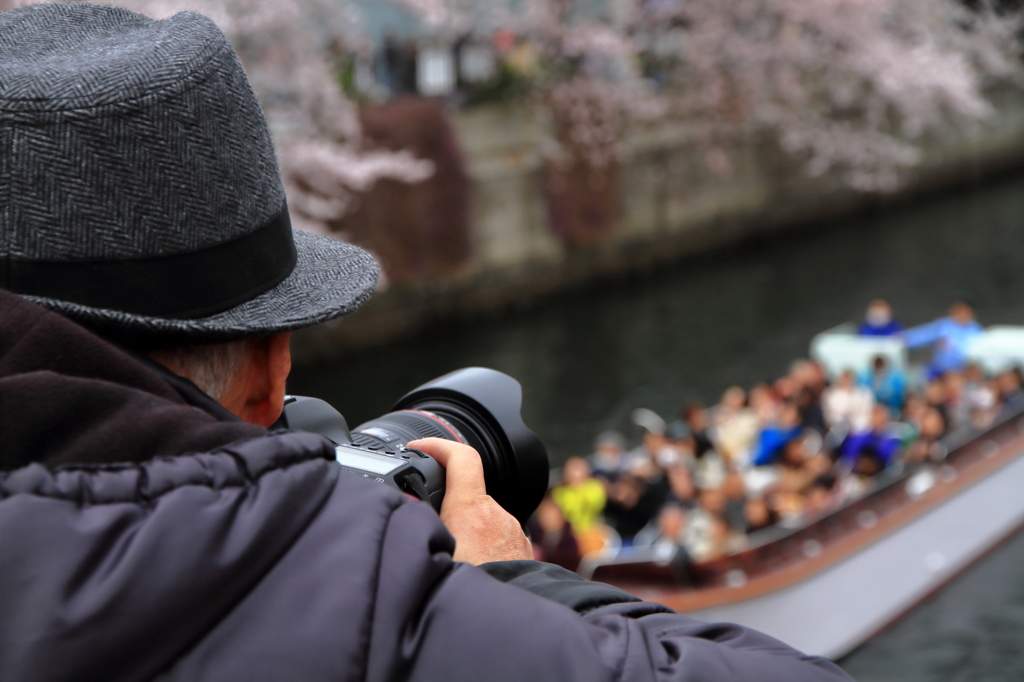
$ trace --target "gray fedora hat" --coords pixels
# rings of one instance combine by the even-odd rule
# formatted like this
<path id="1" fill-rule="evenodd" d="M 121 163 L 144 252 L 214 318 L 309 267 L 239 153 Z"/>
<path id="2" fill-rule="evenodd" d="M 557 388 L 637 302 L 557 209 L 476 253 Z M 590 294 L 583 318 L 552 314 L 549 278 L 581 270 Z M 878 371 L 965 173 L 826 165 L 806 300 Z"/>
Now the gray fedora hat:
<path id="1" fill-rule="evenodd" d="M 159 21 L 113 6 L 70 3 L 32 6 L 0 13 L 0 246 L 0 288 L 11 290 L 111 337 L 152 343 L 215 342 L 301 328 L 349 313 L 370 296 L 379 272 L 375 261 L 359 248 L 291 229 L 282 182 L 267 124 L 239 61 L 224 35 L 207 17 L 187 12 Z"/>

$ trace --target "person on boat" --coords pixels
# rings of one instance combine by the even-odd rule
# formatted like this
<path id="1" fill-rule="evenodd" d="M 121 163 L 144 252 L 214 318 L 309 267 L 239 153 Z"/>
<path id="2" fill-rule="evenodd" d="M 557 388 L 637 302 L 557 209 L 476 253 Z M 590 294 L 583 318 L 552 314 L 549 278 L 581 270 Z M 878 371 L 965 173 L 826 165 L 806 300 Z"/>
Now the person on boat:
<path id="1" fill-rule="evenodd" d="M 801 388 L 809 391 L 815 401 L 820 399 L 828 385 L 827 375 L 822 365 L 818 362 L 806 359 L 801 359 L 792 363 L 789 374 Z"/>
<path id="2" fill-rule="evenodd" d="M 975 428 L 982 429 L 989 427 L 996 416 L 997 392 L 986 378 L 980 366 L 976 363 L 970 363 L 965 370 L 963 377 L 963 386 L 962 390 L 965 404 L 970 417 L 970 422 Z"/>
<path id="3" fill-rule="evenodd" d="M 669 428 L 677 423 L 666 424 L 665 420 L 651 410 L 644 408 L 637 408 L 632 415 L 634 423 L 643 428 L 641 443 L 628 454 L 630 471 L 643 470 L 646 477 L 651 478 L 682 460 L 687 455 L 692 457 L 692 435 L 683 423 L 684 433 L 669 433 Z M 691 446 L 688 453 L 683 453 L 676 442 L 685 440 L 691 441 Z"/>
<path id="4" fill-rule="evenodd" d="M 827 433 L 827 426 L 824 411 L 820 400 L 809 388 L 801 388 L 795 394 L 793 401 L 797 406 L 801 416 L 801 425 L 806 429 L 810 429 L 822 434 Z"/>
<path id="5" fill-rule="evenodd" d="M 727 532 L 723 535 L 719 522 L 724 522 L 723 515 L 725 511 L 727 500 L 721 489 L 717 488 L 707 488 L 700 491 L 699 498 L 699 506 L 688 514 L 686 547 L 697 561 L 704 561 L 718 556 L 722 553 Z"/>
<path id="6" fill-rule="evenodd" d="M 694 509 L 698 504 L 697 488 L 694 483 L 692 474 L 689 468 L 683 464 L 679 464 L 670 468 L 666 473 L 670 488 L 665 504 L 674 504 L 685 509 Z"/>
<path id="7" fill-rule="evenodd" d="M 731 529 L 737 532 L 744 532 L 745 528 L 744 509 L 747 497 L 747 491 L 744 479 L 739 470 L 731 469 L 727 474 L 721 490 L 725 498 L 725 503 L 721 514 Z"/>
<path id="8" fill-rule="evenodd" d="M 773 508 L 778 511 L 780 517 L 791 523 L 798 524 L 807 511 L 808 500 L 816 481 L 823 475 L 830 473 L 833 468 L 833 462 L 823 453 L 808 456 L 806 445 L 800 440 L 795 440 L 786 446 L 782 461 L 776 467 L 778 474 L 776 479 L 769 488 L 768 497 Z"/>
<path id="9" fill-rule="evenodd" d="M 948 430 L 947 422 L 942 412 L 935 407 L 925 404 L 922 408 L 916 424 L 918 432 L 917 438 L 910 443 L 904 454 L 904 460 L 911 463 L 919 463 L 927 461 L 939 461 L 945 456 L 946 452 L 941 440 Z"/>
<path id="10" fill-rule="evenodd" d="M 801 360 L 793 363 L 788 374 L 776 380 L 772 385 L 772 392 L 777 400 L 783 402 L 792 402 L 798 406 L 801 416 L 802 426 L 824 433 L 825 429 L 824 419 L 820 404 L 820 398 L 825 388 L 824 376 L 819 371 L 821 366 L 809 361 Z"/>
<path id="11" fill-rule="evenodd" d="M 890 413 L 884 404 L 876 404 L 871 411 L 871 428 L 867 431 L 848 434 L 840 446 L 839 454 L 848 469 L 860 475 L 873 476 L 897 461 L 902 444 L 900 433 L 891 426 Z"/>
<path id="12" fill-rule="evenodd" d="M 0 137 L 6 141 L 0 173 L 0 284 L 0 585 L 0 677 L 7 682 L 62 680 L 542 680 L 706 680 L 819 682 L 849 680 L 836 666 L 737 625 L 703 623 L 534 559 L 518 522 L 487 496 L 479 454 L 468 446 L 436 438 L 413 442 L 445 466 L 447 486 L 442 511 L 340 468 L 332 442 L 312 433 L 268 430 L 281 412 L 290 365 L 289 331 L 350 313 L 371 294 L 379 268 L 357 247 L 291 230 L 270 132 L 238 58 L 214 22 L 191 12 L 156 21 L 120 7 L 58 2 L 0 12 Z"/>
<path id="13" fill-rule="evenodd" d="M 698 461 L 695 455 L 697 444 L 692 429 L 684 420 L 680 419 L 666 424 L 664 434 L 666 446 L 656 459 L 663 472 L 677 465 L 683 465 L 693 470 Z"/>
<path id="14" fill-rule="evenodd" d="M 753 409 L 762 428 L 777 421 L 782 407 L 782 401 L 776 396 L 768 382 L 762 382 L 755 385 L 749 392 L 749 407 Z"/>
<path id="15" fill-rule="evenodd" d="M 624 546 L 630 545 L 637 534 L 655 518 L 668 496 L 667 488 L 664 492 L 657 481 L 652 482 L 645 476 L 638 473 L 630 472 L 620 476 L 608 488 L 604 517 L 606 522 L 618 533 Z"/>
<path id="16" fill-rule="evenodd" d="M 648 547 L 652 556 L 660 562 L 668 564 L 677 580 L 682 584 L 689 584 L 693 582 L 691 570 L 692 558 L 687 546 L 687 524 L 688 510 L 673 504 L 667 504 L 660 512 L 657 519 L 657 535 L 650 543 Z"/>
<path id="17" fill-rule="evenodd" d="M 947 371 L 961 371 L 967 366 L 969 345 L 984 330 L 976 320 L 973 308 L 964 301 L 958 301 L 950 307 L 948 316 L 926 324 L 902 331 L 902 337 L 908 348 L 916 348 L 930 345 L 934 347 L 933 357 L 928 367 L 928 378 L 934 378 Z"/>
<path id="18" fill-rule="evenodd" d="M 966 373 L 966 367 L 964 372 L 947 372 L 943 374 L 946 392 L 945 409 L 951 428 L 960 428 L 971 424 L 974 416 L 975 407 L 967 394 Z"/>
<path id="19" fill-rule="evenodd" d="M 893 317 L 891 306 L 885 299 L 874 299 L 868 306 L 864 320 L 860 323 L 857 333 L 862 336 L 892 336 L 901 332 L 903 328 L 900 322 Z"/>
<path id="20" fill-rule="evenodd" d="M 949 429 L 955 426 L 952 417 L 955 406 L 955 396 L 951 395 L 949 377 L 957 373 L 948 371 L 940 374 L 928 380 L 924 387 L 924 397 L 927 405 L 938 411 Z"/>
<path id="21" fill-rule="evenodd" d="M 907 386 L 906 376 L 901 370 L 891 365 L 882 354 L 873 359 L 871 368 L 862 372 L 858 378 L 858 383 L 871 390 L 877 403 L 887 406 L 893 416 L 899 415 L 904 403 Z"/>
<path id="22" fill-rule="evenodd" d="M 842 372 L 835 384 L 826 390 L 822 399 L 822 406 L 827 424 L 830 430 L 840 431 L 844 434 L 862 432 L 870 429 L 871 411 L 875 401 L 871 390 L 856 383 L 853 371 L 848 369 Z"/>
<path id="23" fill-rule="evenodd" d="M 744 507 L 745 527 L 745 534 L 750 534 L 770 527 L 778 523 L 779 519 L 778 513 L 768 504 L 766 498 L 762 495 L 748 497 Z"/>
<path id="24" fill-rule="evenodd" d="M 626 442 L 621 432 L 610 430 L 599 434 L 595 441 L 594 452 L 588 459 L 592 470 L 595 476 L 607 482 L 615 480 L 620 474 L 628 470 L 629 463 L 627 458 L 625 448 Z"/>
<path id="25" fill-rule="evenodd" d="M 999 402 L 1003 411 L 1008 414 L 1016 411 L 1024 407 L 1024 388 L 1022 388 L 1021 371 L 1017 368 L 1002 372 L 997 376 L 996 381 Z"/>
<path id="26" fill-rule="evenodd" d="M 580 547 L 571 527 L 558 504 L 554 501 L 549 493 L 543 499 L 528 524 L 535 559 L 560 566 L 573 572 L 578 568 L 581 557 Z"/>
<path id="27" fill-rule="evenodd" d="M 912 390 L 908 392 L 902 414 L 902 421 L 911 427 L 915 434 L 920 433 L 921 427 L 925 413 L 929 406 L 923 395 L 918 391 Z"/>
<path id="28" fill-rule="evenodd" d="M 707 411 L 701 403 L 689 403 L 680 410 L 683 421 L 688 426 L 693 439 L 693 454 L 696 459 L 701 459 L 706 453 L 715 449 L 708 431 L 710 425 Z"/>
<path id="29" fill-rule="evenodd" d="M 584 554 L 600 549 L 604 543 L 607 529 L 601 524 L 601 516 L 606 503 L 606 493 L 604 485 L 592 475 L 588 461 L 581 457 L 570 457 L 562 466 L 562 482 L 550 491 L 551 497 L 559 507 L 572 528 L 573 533 L 580 546 L 580 551 Z"/>
<path id="30" fill-rule="evenodd" d="M 805 494 L 804 504 L 800 519 L 805 522 L 809 522 L 828 513 L 841 504 L 841 493 L 840 488 L 837 484 L 837 478 L 831 471 L 819 475 L 812 481 Z"/>
<path id="31" fill-rule="evenodd" d="M 683 454 L 665 433 L 667 426 L 662 418 L 649 409 L 639 408 L 633 412 L 634 422 L 644 427 L 641 444 L 627 454 L 628 469 L 606 485 L 605 521 L 618 533 L 625 545 L 630 545 L 637 533 L 653 520 L 669 495 L 670 485 L 666 472 L 683 461 Z"/>
<path id="32" fill-rule="evenodd" d="M 749 462 L 752 448 L 756 441 L 760 431 L 760 427 L 757 412 L 747 405 L 747 393 L 742 387 L 732 386 L 725 391 L 719 404 L 713 411 L 712 426 L 709 432 L 715 447 L 730 464 L 737 467 L 743 467 Z"/>
<path id="33" fill-rule="evenodd" d="M 784 402 L 781 407 L 777 422 L 769 424 L 762 429 L 759 436 L 755 454 L 752 460 L 752 466 L 765 466 L 775 463 L 781 456 L 786 445 L 798 438 L 803 429 L 799 409 L 793 402 Z"/>
<path id="34" fill-rule="evenodd" d="M 814 451 L 815 446 L 820 445 L 820 440 L 815 440 L 813 444 L 811 438 L 801 437 L 791 441 L 784 447 L 777 466 L 778 476 L 771 486 L 771 490 L 794 495 L 804 495 L 809 485 L 818 476 L 832 469 L 832 461 L 826 453 L 820 450 Z"/>

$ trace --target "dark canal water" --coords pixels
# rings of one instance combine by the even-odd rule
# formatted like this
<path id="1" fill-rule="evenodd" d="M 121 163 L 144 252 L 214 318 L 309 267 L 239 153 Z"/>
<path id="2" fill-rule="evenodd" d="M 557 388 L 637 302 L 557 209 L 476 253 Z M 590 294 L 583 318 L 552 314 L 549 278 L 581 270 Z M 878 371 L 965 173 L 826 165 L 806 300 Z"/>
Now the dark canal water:
<path id="1" fill-rule="evenodd" d="M 1024 531 L 980 561 L 934 596 L 842 661 L 842 666 L 860 682 L 1018 682 L 1024 679 Z"/>
<path id="2" fill-rule="evenodd" d="M 478 365 L 496 368 L 517 377 L 524 386 L 524 419 L 546 443 L 555 464 L 572 454 L 588 454 L 597 432 L 616 427 L 635 440 L 640 434 L 629 424 L 630 411 L 643 405 L 671 419 L 688 400 L 712 403 L 732 384 L 747 386 L 782 375 L 793 360 L 805 356 L 812 335 L 848 320 L 859 319 L 870 298 L 887 297 L 904 324 L 917 324 L 941 315 L 953 299 L 967 297 L 974 303 L 981 323 L 1024 324 L 1024 177 L 1017 177 L 828 225 L 663 267 L 639 276 L 561 295 L 529 310 L 455 324 L 329 365 L 295 373 L 288 390 L 329 399 L 354 424 L 385 412 L 393 400 L 421 382 L 460 367 Z M 1024 680 L 1024 540 L 1019 535 L 948 588 L 847 659 L 845 664 L 860 681 Z"/>

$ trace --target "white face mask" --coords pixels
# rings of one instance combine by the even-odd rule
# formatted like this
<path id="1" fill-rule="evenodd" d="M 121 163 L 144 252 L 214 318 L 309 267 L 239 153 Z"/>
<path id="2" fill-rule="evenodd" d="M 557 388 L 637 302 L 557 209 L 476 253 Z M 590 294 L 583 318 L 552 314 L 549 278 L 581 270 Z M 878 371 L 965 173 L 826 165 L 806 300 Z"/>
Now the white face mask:
<path id="1" fill-rule="evenodd" d="M 656 459 L 660 467 L 667 469 L 673 467 L 681 461 L 681 454 L 679 450 L 673 446 L 667 445 L 661 448 L 656 454 Z"/>
<path id="2" fill-rule="evenodd" d="M 879 327 L 887 325 L 891 320 L 891 313 L 887 308 L 879 306 L 868 308 L 866 319 L 872 326 Z"/>

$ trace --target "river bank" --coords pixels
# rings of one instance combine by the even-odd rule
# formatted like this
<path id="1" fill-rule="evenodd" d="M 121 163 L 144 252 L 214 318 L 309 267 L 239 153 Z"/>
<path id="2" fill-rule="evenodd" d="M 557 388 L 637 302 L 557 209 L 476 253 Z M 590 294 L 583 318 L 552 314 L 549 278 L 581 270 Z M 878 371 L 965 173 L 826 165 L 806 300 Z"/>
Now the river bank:
<path id="1" fill-rule="evenodd" d="M 387 288 L 354 315 L 296 334 L 292 345 L 297 366 L 344 356 L 356 350 L 393 340 L 439 323 L 526 306 L 555 292 L 570 290 L 757 239 L 770 240 L 785 232 L 823 229 L 840 218 L 912 202 L 955 188 L 975 184 L 1024 165 L 1024 92 L 1005 90 L 992 94 L 1000 115 L 988 127 L 954 132 L 926 143 L 924 159 L 900 192 L 884 195 L 859 193 L 839 185 L 834 178 L 808 178 L 799 165 L 762 140 L 744 138 L 730 149 L 733 171 L 728 178 L 715 178 L 693 162 L 697 141 L 685 127 L 647 129 L 627 136 L 628 160 L 621 164 L 614 188 L 620 210 L 607 233 L 594 243 L 569 246 L 550 229 L 544 195 L 542 145 L 547 129 L 534 110 L 521 108 L 485 108 L 459 113 L 453 122 L 466 157 L 473 189 L 471 228 L 472 256 L 453 276 Z"/>

